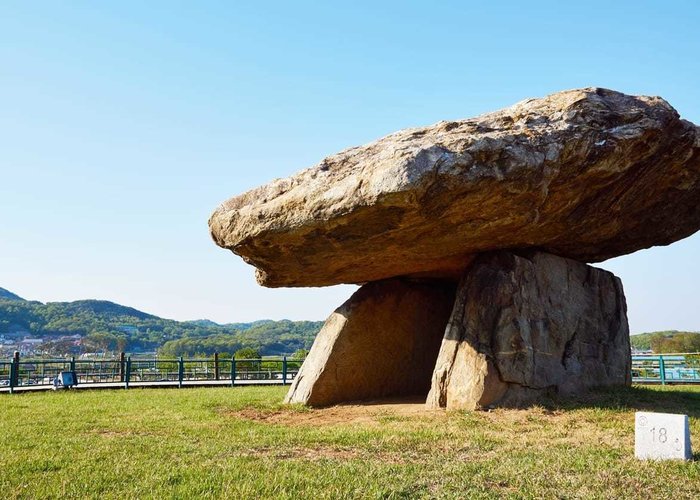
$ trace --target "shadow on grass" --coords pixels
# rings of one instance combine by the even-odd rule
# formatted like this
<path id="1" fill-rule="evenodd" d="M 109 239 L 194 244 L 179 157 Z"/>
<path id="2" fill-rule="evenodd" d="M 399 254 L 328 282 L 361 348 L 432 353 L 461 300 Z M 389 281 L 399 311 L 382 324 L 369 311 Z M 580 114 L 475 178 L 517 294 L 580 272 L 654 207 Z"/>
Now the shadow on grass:
<path id="1" fill-rule="evenodd" d="M 633 387 L 599 388 L 583 394 L 568 396 L 549 395 L 532 401 L 522 402 L 505 408 L 525 409 L 536 406 L 545 408 L 549 410 L 570 410 L 592 408 L 607 410 L 628 411 L 651 411 L 655 412 L 685 414 L 694 418 L 700 418 L 700 386 L 686 389 L 682 386 L 631 386 Z M 311 408 L 302 406 L 310 410 L 334 407 L 341 408 L 358 406 L 368 408 L 381 406 L 388 408 L 408 405 L 419 406 L 425 406 L 426 395 L 402 397 L 384 398 L 372 400 L 351 401 L 325 406 Z"/>
<path id="2" fill-rule="evenodd" d="M 612 410 L 630 410 L 685 414 L 694 418 L 700 418 L 700 392 L 696 390 L 686 390 L 677 386 L 672 388 L 633 386 L 625 388 L 603 388 L 580 396 L 554 399 L 547 402 L 546 406 L 563 410 L 585 408 L 596 408 Z"/>

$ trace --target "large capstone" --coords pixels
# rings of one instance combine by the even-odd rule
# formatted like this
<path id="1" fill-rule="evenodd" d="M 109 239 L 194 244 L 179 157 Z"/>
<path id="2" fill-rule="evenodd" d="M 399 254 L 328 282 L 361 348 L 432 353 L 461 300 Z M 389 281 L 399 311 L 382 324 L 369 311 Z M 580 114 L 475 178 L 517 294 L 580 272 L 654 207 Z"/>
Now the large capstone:
<path id="1" fill-rule="evenodd" d="M 329 317 L 316 339 L 287 396 L 287 402 L 300 403 L 319 406 L 342 402 L 390 397 L 415 395 L 425 397 L 430 387 L 431 377 L 454 298 L 454 285 L 440 282 L 392 279 L 368 284 L 362 287 Z"/>
<path id="2" fill-rule="evenodd" d="M 459 276 L 473 255 L 492 250 L 535 248 L 583 262 L 596 262 L 655 245 L 667 245 L 700 230 L 700 134 L 693 124 L 683 120 L 667 102 L 657 97 L 631 96 L 605 89 L 591 88 L 558 93 L 541 99 L 529 99 L 504 110 L 471 119 L 400 131 L 366 145 L 345 150 L 290 178 L 278 180 L 224 202 L 209 219 L 210 232 L 218 245 L 230 249 L 258 269 L 258 281 L 265 286 L 316 286 L 373 281 L 398 276 L 443 277 Z"/>
<path id="3" fill-rule="evenodd" d="M 437 361 L 427 402 L 429 406 L 456 409 L 471 409 L 493 405 L 523 405 L 545 396 L 578 393 L 598 386 L 625 385 L 631 382 L 631 365 L 629 333 L 624 294 L 620 280 L 611 273 L 574 261 L 539 252 L 519 253 L 502 251 L 480 255 L 466 271 L 459 285 L 454 306 Z"/>

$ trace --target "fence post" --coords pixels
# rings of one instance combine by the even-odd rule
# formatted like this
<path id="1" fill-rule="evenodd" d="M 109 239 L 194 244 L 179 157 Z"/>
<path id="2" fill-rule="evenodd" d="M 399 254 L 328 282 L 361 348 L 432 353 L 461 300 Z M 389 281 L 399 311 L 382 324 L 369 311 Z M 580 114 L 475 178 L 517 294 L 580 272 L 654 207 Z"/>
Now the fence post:
<path id="1" fill-rule="evenodd" d="M 75 360 L 75 356 L 72 356 L 70 360 L 70 370 L 71 372 L 75 372 L 76 371 L 75 368 L 76 367 Z"/>
<path id="2" fill-rule="evenodd" d="M 14 387 L 18 386 L 19 372 L 19 351 L 15 351 L 11 362 L 10 369 L 10 393 L 14 393 Z"/>
<path id="3" fill-rule="evenodd" d="M 13 388 L 19 386 L 19 373 L 20 351 L 14 351 L 12 361 L 11 370 L 10 391 L 14 393 Z"/>
<path id="4" fill-rule="evenodd" d="M 287 381 L 287 358 L 285 355 L 283 358 L 283 385 L 286 385 Z"/>
<path id="5" fill-rule="evenodd" d="M 659 355 L 659 368 L 661 384 L 665 386 L 665 379 L 666 381 L 665 372 L 665 363 L 663 357 L 663 355 Z"/>
<path id="6" fill-rule="evenodd" d="M 219 353 L 215 351 L 214 356 L 214 364 L 215 380 L 218 381 L 220 380 L 219 361 Z"/>
<path id="7" fill-rule="evenodd" d="M 125 383 L 125 389 L 128 389 L 131 376 L 131 356 L 129 356 L 126 360 L 126 365 L 124 381 Z"/>
<path id="8" fill-rule="evenodd" d="M 184 372 L 184 360 L 182 356 L 180 356 L 178 362 L 178 387 L 181 388 L 183 384 Z"/>
<path id="9" fill-rule="evenodd" d="M 231 363 L 231 385 L 232 387 L 235 383 L 236 373 L 236 360 L 235 356 L 232 356 Z"/>
<path id="10" fill-rule="evenodd" d="M 123 383 L 125 380 L 125 353 L 121 351 L 119 359 L 119 381 Z"/>

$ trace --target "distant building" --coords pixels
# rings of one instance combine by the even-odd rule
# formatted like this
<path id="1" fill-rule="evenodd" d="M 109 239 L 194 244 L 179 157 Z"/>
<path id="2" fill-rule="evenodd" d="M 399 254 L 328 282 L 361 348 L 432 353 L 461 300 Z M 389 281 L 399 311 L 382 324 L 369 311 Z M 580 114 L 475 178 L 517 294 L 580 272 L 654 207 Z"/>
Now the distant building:
<path id="1" fill-rule="evenodd" d="M 26 338 L 21 341 L 20 340 L 20 344 L 29 345 L 38 345 L 43 343 L 44 341 L 43 339 L 27 338 Z"/>

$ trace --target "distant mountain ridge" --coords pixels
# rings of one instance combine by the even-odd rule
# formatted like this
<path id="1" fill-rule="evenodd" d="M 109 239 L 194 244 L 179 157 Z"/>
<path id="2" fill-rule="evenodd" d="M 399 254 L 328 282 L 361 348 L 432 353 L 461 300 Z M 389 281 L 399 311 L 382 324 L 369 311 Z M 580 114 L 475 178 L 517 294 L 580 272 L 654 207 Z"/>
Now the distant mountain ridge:
<path id="1" fill-rule="evenodd" d="M 201 326 L 208 326 L 229 327 L 245 329 L 272 323 L 275 323 L 275 320 L 266 319 L 262 320 L 258 320 L 251 322 L 225 323 L 218 323 L 211 320 L 205 319 L 201 319 L 197 320 L 192 320 L 186 321 L 187 323 L 194 324 Z"/>
<path id="2" fill-rule="evenodd" d="M 0 299 L 8 300 L 21 301 L 26 301 L 23 298 L 13 293 L 8 290 L 1 287 L 0 288 Z"/>
<path id="3" fill-rule="evenodd" d="M 100 352 L 124 350 L 131 352 L 140 352 L 158 350 L 170 355 L 210 354 L 214 352 L 231 353 L 246 346 L 254 348 L 264 355 L 286 355 L 302 349 L 309 349 L 322 324 L 314 321 L 265 320 L 243 323 L 220 324 L 204 319 L 182 322 L 161 318 L 134 308 L 103 300 L 81 300 L 70 302 L 48 302 L 28 301 L 1 287 L 0 300 L 0 334 L 18 340 L 27 337 L 43 339 L 52 354 L 78 354 L 87 350 Z M 63 340 L 67 337 L 78 335 L 82 342 Z"/>
<path id="4" fill-rule="evenodd" d="M 134 308 L 118 304 L 110 301 L 90 299 L 67 302 L 50 302 L 46 304 L 54 304 L 64 306 L 67 313 L 72 314 L 87 312 L 92 312 L 96 314 L 105 314 L 109 315 L 133 317 L 143 320 L 148 319 L 158 319 L 158 317 L 138 310 Z"/>

